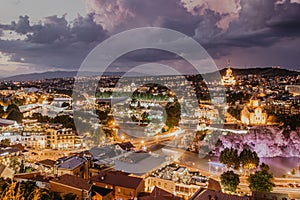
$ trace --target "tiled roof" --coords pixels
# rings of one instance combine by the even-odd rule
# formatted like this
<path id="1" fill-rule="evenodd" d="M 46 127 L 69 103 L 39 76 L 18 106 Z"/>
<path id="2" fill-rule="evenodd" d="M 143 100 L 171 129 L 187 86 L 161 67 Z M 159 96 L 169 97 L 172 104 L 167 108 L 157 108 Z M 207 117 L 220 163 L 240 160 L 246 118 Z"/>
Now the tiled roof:
<path id="1" fill-rule="evenodd" d="M 250 200 L 250 197 L 242 197 L 235 195 L 231 195 L 216 191 L 207 189 L 201 192 L 197 195 L 192 197 L 190 200 L 209 200 L 213 198 L 213 199 L 222 200 Z"/>
<path id="2" fill-rule="evenodd" d="M 10 154 L 15 153 L 23 151 L 22 150 L 18 148 L 7 147 L 5 148 L 0 149 L 0 155 Z"/>
<path id="3" fill-rule="evenodd" d="M 153 154 L 142 152 L 138 152 L 140 153 L 133 153 L 129 155 L 125 156 L 122 157 L 117 160 L 115 160 L 115 169 L 117 170 L 121 170 L 130 173 L 138 175 L 142 175 L 160 166 L 166 161 L 166 157 L 162 155 Z"/>
<path id="4" fill-rule="evenodd" d="M 275 199 L 275 198 L 279 200 L 284 199 L 289 199 L 288 195 L 286 194 L 281 193 L 267 192 L 253 192 L 252 195 L 253 199 L 256 200 L 270 200 Z"/>
<path id="5" fill-rule="evenodd" d="M 88 191 L 92 185 L 91 184 L 89 180 L 86 180 L 82 178 L 75 176 L 67 174 L 65 174 L 55 179 L 51 180 L 50 183 L 58 183 L 63 185 L 68 186 L 82 190 L 84 190 Z"/>
<path id="6" fill-rule="evenodd" d="M 124 150 L 129 150 L 135 147 L 134 146 L 131 142 L 123 142 L 121 143 L 117 143 L 117 145 L 118 145 Z"/>
<path id="7" fill-rule="evenodd" d="M 107 146 L 97 147 L 93 147 L 93 148 L 89 150 L 92 155 L 94 159 L 99 160 L 110 158 L 113 158 L 122 154 L 122 151 L 116 149 L 115 145 L 105 145 Z"/>
<path id="8" fill-rule="evenodd" d="M 211 178 L 209 178 L 208 183 L 208 189 L 216 191 L 222 191 L 221 185 L 220 185 L 219 181 L 215 180 Z"/>
<path id="9" fill-rule="evenodd" d="M 93 177 L 90 179 L 94 182 L 97 182 L 111 185 L 116 186 L 121 186 L 123 187 L 136 189 L 140 184 L 143 180 L 142 178 L 132 177 L 127 173 L 126 173 L 119 171 L 110 171 L 108 172 L 100 172 L 100 174 Z"/>
<path id="10" fill-rule="evenodd" d="M 55 165 L 56 161 L 48 159 L 46 159 L 44 160 L 39 161 L 36 163 L 44 166 L 51 167 L 53 167 Z"/>
<path id="11" fill-rule="evenodd" d="M 16 149 L 20 149 L 18 150 L 23 151 L 25 149 L 22 144 L 13 144 L 15 145 L 10 145 L 11 148 Z"/>
<path id="12" fill-rule="evenodd" d="M 70 157 L 69 157 L 65 159 L 60 161 L 60 163 L 56 165 L 59 170 L 59 168 L 66 169 L 70 169 L 72 170 L 76 168 L 86 162 L 86 159 L 85 159 L 81 157 L 76 156 L 72 156 Z"/>
<path id="13" fill-rule="evenodd" d="M 139 197 L 138 200 L 179 200 L 182 198 L 178 197 L 177 197 L 170 193 L 160 188 L 156 187 L 155 187 L 150 195 L 148 196 Z"/>
<path id="14" fill-rule="evenodd" d="M 49 180 L 52 178 L 46 177 L 42 175 L 38 172 L 33 172 L 31 173 L 26 173 L 16 174 L 14 175 L 14 179 L 21 179 L 34 181 L 49 182 Z"/>

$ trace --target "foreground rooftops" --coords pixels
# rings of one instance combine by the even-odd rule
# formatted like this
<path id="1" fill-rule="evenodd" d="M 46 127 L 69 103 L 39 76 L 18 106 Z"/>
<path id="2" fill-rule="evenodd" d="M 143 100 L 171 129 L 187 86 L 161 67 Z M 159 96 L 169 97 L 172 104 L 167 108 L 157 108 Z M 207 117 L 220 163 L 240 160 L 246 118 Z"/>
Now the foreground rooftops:
<path id="1" fill-rule="evenodd" d="M 84 190 L 88 191 L 92 185 L 90 181 L 79 177 L 67 174 L 65 174 L 57 178 L 50 181 L 51 182 L 53 183 L 65 185 L 71 187 L 82 190 Z"/>
<path id="2" fill-rule="evenodd" d="M 166 158 L 164 155 L 160 155 L 152 153 L 144 152 L 136 152 L 131 154 L 122 157 L 115 161 L 115 169 L 120 170 L 137 175 L 142 175 L 159 167 L 165 164 Z"/>
<path id="3" fill-rule="evenodd" d="M 96 176 L 95 176 L 90 179 L 92 182 L 108 184 L 114 186 L 119 186 L 127 188 L 131 188 L 136 189 L 144 179 L 140 178 L 129 176 L 129 174 L 124 172 L 118 171 L 110 171 L 108 172 L 100 172 L 100 174 Z"/>
<path id="4" fill-rule="evenodd" d="M 216 191 L 208 189 L 206 190 L 200 190 L 189 200 L 208 200 L 212 199 L 225 200 L 250 200 L 250 197 L 243 197 L 235 195 L 226 194 L 219 191 Z"/>
<path id="5" fill-rule="evenodd" d="M 25 173 L 15 174 L 14 177 L 15 180 L 29 180 L 33 181 L 48 182 L 53 178 L 51 177 L 47 177 L 40 174 L 42 173 L 38 172 L 33 172 L 29 173 Z"/>
<path id="6" fill-rule="evenodd" d="M 72 170 L 76 168 L 86 162 L 87 160 L 84 158 L 74 155 L 75 156 L 66 157 L 68 158 L 62 159 L 60 160 L 59 163 L 56 164 L 56 167 L 59 169 L 68 169 Z"/>
<path id="7" fill-rule="evenodd" d="M 48 159 L 43 160 L 39 161 L 35 164 L 39 164 L 50 168 L 55 166 L 56 161 Z"/>
<path id="8" fill-rule="evenodd" d="M 138 200 L 181 200 L 182 198 L 175 196 L 172 194 L 160 188 L 156 187 L 155 187 L 151 193 L 147 196 L 143 196 L 138 198 Z"/>

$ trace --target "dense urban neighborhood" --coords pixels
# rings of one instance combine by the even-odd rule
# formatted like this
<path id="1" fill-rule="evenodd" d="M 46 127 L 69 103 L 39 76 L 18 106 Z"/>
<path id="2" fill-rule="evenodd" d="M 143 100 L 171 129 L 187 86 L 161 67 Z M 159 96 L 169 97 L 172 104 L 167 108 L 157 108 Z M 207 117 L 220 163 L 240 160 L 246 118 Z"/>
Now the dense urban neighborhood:
<path id="1" fill-rule="evenodd" d="M 300 200 L 300 0 L 47 0 L 5 0 L 0 3 L 0 200 Z"/>
<path id="2" fill-rule="evenodd" d="M 261 74 L 252 74 L 243 70 L 231 69 L 229 65 L 222 72 L 222 79 L 209 82 L 199 76 L 179 76 L 131 77 L 124 79 L 119 75 L 101 77 L 95 96 L 89 96 L 89 82 L 85 81 L 99 77 L 81 77 L 81 83 L 85 85 L 86 91 L 81 93 L 73 90 L 74 77 L 27 81 L 1 81 L 1 106 L 0 111 L 1 139 L 1 199 L 156 199 L 206 199 L 210 197 L 245 199 L 257 198 L 273 199 L 274 194 L 279 199 L 299 198 L 300 184 L 300 148 L 299 127 L 300 101 L 300 73 L 277 68 L 263 69 Z M 211 100 L 209 95 L 224 88 L 224 95 L 220 91 Z M 276 71 L 285 71 L 286 75 L 276 75 Z M 152 80 L 155 84 L 140 84 Z M 156 84 L 167 80 L 167 85 Z"/>

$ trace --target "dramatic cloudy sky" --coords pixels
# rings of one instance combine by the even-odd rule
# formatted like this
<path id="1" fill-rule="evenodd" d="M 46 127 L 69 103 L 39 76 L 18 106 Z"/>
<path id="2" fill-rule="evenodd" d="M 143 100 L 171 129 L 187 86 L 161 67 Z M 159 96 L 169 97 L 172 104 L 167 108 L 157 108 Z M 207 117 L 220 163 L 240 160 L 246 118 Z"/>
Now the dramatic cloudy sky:
<path id="1" fill-rule="evenodd" d="M 225 0 L 93 0 L 11 0 L 1 2 L 0 11 L 0 76 L 8 76 L 23 73 L 63 70 L 76 70 L 90 51 L 102 41 L 117 33 L 134 28 L 148 26 L 169 28 L 183 33 L 197 40 L 213 58 L 219 68 L 223 68 L 229 58 L 233 67 L 281 66 L 285 68 L 300 70 L 299 56 L 300 52 L 300 0 Z M 115 63 L 117 70 L 123 71 L 131 63 L 142 63 L 148 60 L 165 63 L 170 63 L 179 57 L 157 51 L 133 52 Z M 184 62 L 177 62 L 178 67 L 184 67 Z"/>

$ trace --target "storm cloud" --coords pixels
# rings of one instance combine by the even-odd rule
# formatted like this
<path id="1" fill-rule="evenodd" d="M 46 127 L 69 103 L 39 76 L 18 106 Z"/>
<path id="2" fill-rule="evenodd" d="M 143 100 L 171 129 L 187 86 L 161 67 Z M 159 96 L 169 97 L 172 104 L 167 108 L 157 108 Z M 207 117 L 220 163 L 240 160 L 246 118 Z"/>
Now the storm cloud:
<path id="1" fill-rule="evenodd" d="M 26 39 L 22 40 L 0 40 L 0 51 L 7 55 L 10 55 L 10 60 L 16 62 L 23 62 L 37 65 L 38 67 L 46 69 L 48 68 L 67 69 L 77 69 L 84 58 L 98 43 L 108 37 L 108 33 L 103 29 L 101 25 L 95 23 L 93 14 L 90 14 L 84 17 L 78 16 L 72 24 L 66 20 L 64 15 L 60 17 L 56 15 L 47 17 L 39 24 L 29 25 L 29 18 L 26 16 L 21 16 L 17 23 L 13 22 L 9 25 L 2 25 L 2 29 L 14 31 L 21 34 L 26 34 Z M 21 25 L 20 21 L 25 19 L 28 20 L 27 26 Z"/>
<path id="2" fill-rule="evenodd" d="M 90 0 L 86 2 L 89 14 L 82 16 L 78 15 L 74 20 L 68 21 L 64 15 L 60 16 L 55 14 L 46 17 L 38 23 L 30 23 L 30 14 L 19 17 L 16 21 L 0 24 L 0 53 L 9 56 L 10 61 L 46 69 L 77 69 L 87 54 L 98 44 L 110 36 L 129 29 L 148 26 L 169 28 L 183 33 L 193 38 L 203 45 L 219 66 L 223 67 L 227 60 L 231 60 L 234 66 L 265 66 L 280 65 L 284 67 L 296 69 L 300 68 L 297 54 L 300 43 L 300 3 L 290 1 L 258 0 L 236 0 L 228 1 L 229 6 L 220 6 L 214 1 L 206 2 L 171 0 Z M 170 62 L 170 60 L 178 61 L 178 56 L 150 50 L 130 54 L 119 60 L 125 63 L 135 62 L 164 61 Z M 6 30 L 25 37 L 24 39 L 5 39 Z M 118 67 L 122 68 L 122 63 L 118 63 Z"/>

